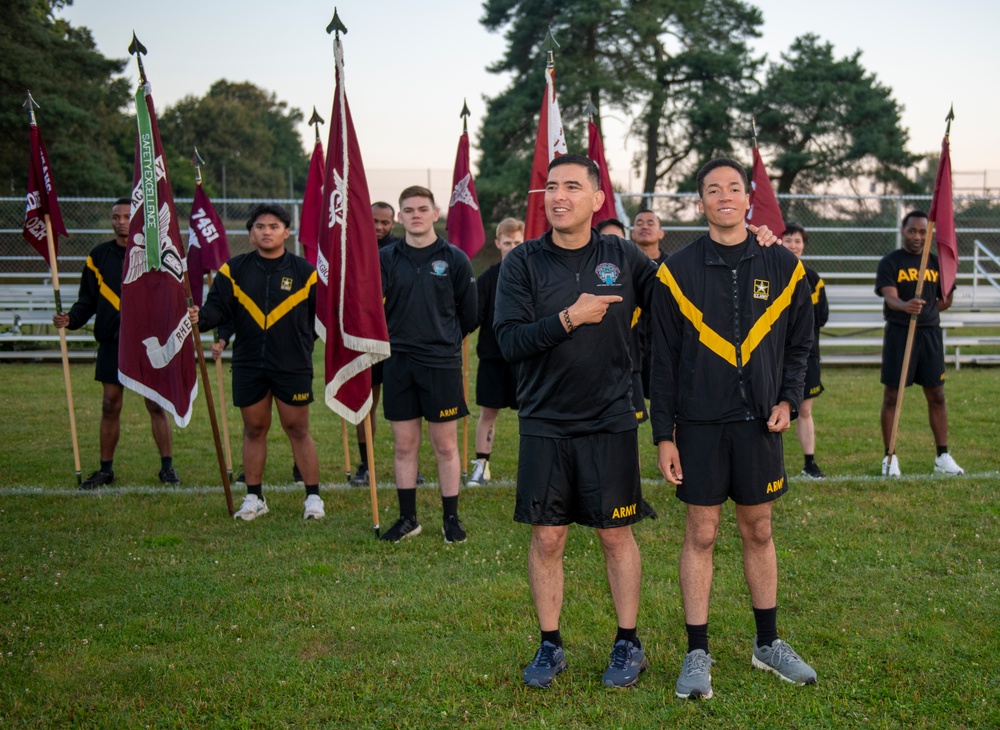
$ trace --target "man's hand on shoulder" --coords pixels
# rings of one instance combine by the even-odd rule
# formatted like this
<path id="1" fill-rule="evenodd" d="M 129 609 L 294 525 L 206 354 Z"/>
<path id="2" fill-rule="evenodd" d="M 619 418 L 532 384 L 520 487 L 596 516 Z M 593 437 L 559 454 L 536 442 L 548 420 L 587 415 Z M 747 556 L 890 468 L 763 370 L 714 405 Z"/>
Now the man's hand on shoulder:
<path id="1" fill-rule="evenodd" d="M 760 226 L 748 225 L 750 232 L 755 234 L 758 242 L 763 246 L 769 247 L 781 240 L 765 225 Z"/>

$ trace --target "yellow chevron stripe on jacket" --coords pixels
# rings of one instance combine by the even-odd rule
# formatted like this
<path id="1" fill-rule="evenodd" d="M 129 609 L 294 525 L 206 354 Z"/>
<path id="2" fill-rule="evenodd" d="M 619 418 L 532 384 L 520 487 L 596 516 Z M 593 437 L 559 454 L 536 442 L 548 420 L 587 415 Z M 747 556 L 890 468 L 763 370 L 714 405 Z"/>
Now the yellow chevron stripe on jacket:
<path id="1" fill-rule="evenodd" d="M 231 282 L 234 296 L 260 327 L 265 330 L 273 326 L 284 316 L 302 302 L 308 299 L 311 288 L 317 283 L 317 273 L 313 271 L 302 288 L 290 295 L 269 313 L 265 315 L 256 303 L 239 286 L 234 280 L 227 263 L 220 268 L 218 273 L 226 278 Z"/>
<path id="2" fill-rule="evenodd" d="M 819 279 L 812 293 L 812 303 L 815 307 L 818 303 L 820 298 L 821 291 L 825 286 L 823 279 Z"/>
<path id="3" fill-rule="evenodd" d="M 120 311 L 120 298 L 111 288 L 107 286 L 99 270 L 89 255 L 86 261 L 86 266 L 93 272 L 96 277 L 100 294 L 114 307 L 116 311 Z"/>
<path id="4" fill-rule="evenodd" d="M 642 313 L 642 309 L 640 307 L 636 307 L 633 312 L 630 328 L 634 328 L 636 326 L 640 319 Z"/>
<path id="5" fill-rule="evenodd" d="M 660 268 L 657 275 L 660 281 L 668 287 L 676 302 L 682 315 L 692 324 L 699 335 L 699 341 L 710 350 L 735 367 L 737 363 L 735 345 L 716 332 L 704 322 L 703 314 L 684 294 L 665 263 Z M 798 263 L 789 282 L 781 293 L 754 324 L 741 346 L 740 352 L 743 365 L 749 362 L 753 352 L 770 331 L 773 325 L 788 307 L 797 284 L 806 274 L 802 263 Z"/>

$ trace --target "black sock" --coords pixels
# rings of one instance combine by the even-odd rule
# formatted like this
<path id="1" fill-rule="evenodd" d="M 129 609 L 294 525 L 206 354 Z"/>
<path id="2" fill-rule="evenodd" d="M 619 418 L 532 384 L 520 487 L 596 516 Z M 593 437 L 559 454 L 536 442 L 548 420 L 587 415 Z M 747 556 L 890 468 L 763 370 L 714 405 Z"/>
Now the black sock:
<path id="1" fill-rule="evenodd" d="M 484 453 L 482 452 L 476 452 L 476 458 L 479 459 L 485 459 L 483 460 L 489 461 L 490 456 L 491 452 Z"/>
<path id="2" fill-rule="evenodd" d="M 256 484 L 252 485 L 247 483 L 247 494 L 253 494 L 263 499 L 262 490 L 262 484 Z"/>
<path id="3" fill-rule="evenodd" d="M 409 517 L 416 520 L 416 489 L 397 489 L 397 493 L 400 509 L 400 515 L 404 517 Z"/>
<path id="4" fill-rule="evenodd" d="M 113 473 L 113 459 L 109 460 L 100 460 L 100 471 L 106 473 Z"/>
<path id="5" fill-rule="evenodd" d="M 358 443 L 360 456 L 359 465 L 363 465 L 367 467 L 367 450 L 365 441 L 359 440 Z"/>
<path id="6" fill-rule="evenodd" d="M 703 650 L 706 654 L 709 653 L 708 634 L 708 623 L 697 625 L 685 624 L 688 637 L 688 652 L 699 649 Z"/>
<path id="7" fill-rule="evenodd" d="M 948 448 L 947 445 L 938 445 L 937 448 L 937 456 L 939 457 L 948 452 Z"/>
<path id="8" fill-rule="evenodd" d="M 443 514 L 445 518 L 447 518 L 452 515 L 457 516 L 458 495 L 447 497 L 442 496 Z"/>
<path id="9" fill-rule="evenodd" d="M 805 466 L 808 467 L 815 464 L 814 454 L 806 454 L 804 456 L 805 462 Z"/>
<path id="10" fill-rule="evenodd" d="M 771 646 L 778 637 L 776 625 L 776 620 L 777 606 L 769 609 L 763 609 L 753 608 L 754 619 L 756 624 L 757 642 L 757 647 Z"/>
<path id="11" fill-rule="evenodd" d="M 307 497 L 313 495 L 319 496 L 319 488 L 318 484 L 312 485 L 306 484 L 305 487 Z"/>
<path id="12" fill-rule="evenodd" d="M 164 470 L 172 468 L 172 456 L 161 456 L 161 470 Z"/>
<path id="13" fill-rule="evenodd" d="M 630 642 L 638 648 L 642 647 L 637 635 L 637 628 L 635 627 L 628 629 L 620 627 L 617 628 L 617 633 L 615 639 L 615 643 L 621 640 L 625 640 Z"/>
<path id="14" fill-rule="evenodd" d="M 548 641 L 558 647 L 562 648 L 562 642 L 559 629 L 552 631 L 541 631 L 541 641 L 544 642 Z"/>

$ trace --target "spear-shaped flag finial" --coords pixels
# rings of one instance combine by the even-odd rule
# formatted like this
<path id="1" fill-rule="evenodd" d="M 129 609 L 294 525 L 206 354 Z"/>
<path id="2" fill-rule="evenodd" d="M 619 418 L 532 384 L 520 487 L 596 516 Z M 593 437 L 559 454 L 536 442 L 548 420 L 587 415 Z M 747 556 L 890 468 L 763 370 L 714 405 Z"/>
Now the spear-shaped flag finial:
<path id="1" fill-rule="evenodd" d="M 554 37 L 551 26 L 549 26 L 547 33 L 542 45 L 543 49 L 547 51 L 547 67 L 554 67 L 554 53 L 560 46 Z"/>
<path id="2" fill-rule="evenodd" d="M 947 123 L 945 136 L 950 138 L 950 128 L 952 120 L 955 118 L 954 111 L 954 105 L 952 104 L 949 112 L 946 118 Z"/>
<path id="3" fill-rule="evenodd" d="M 598 108 L 594 105 L 592 97 L 588 97 L 587 105 L 585 106 L 584 111 L 588 116 L 588 121 L 593 121 L 593 119 L 599 112 Z"/>
<path id="4" fill-rule="evenodd" d="M 338 34 L 342 31 L 345 35 L 348 31 L 340 19 L 336 7 L 333 17 L 326 29 L 327 34 L 333 33 Z"/>
<path id="5" fill-rule="evenodd" d="M 319 126 L 325 123 L 325 121 L 318 113 L 315 106 L 314 106 L 312 114 L 307 124 L 314 126 L 315 134 L 315 142 L 320 140 Z"/>
<path id="6" fill-rule="evenodd" d="M 145 84 L 147 80 L 146 77 L 142 60 L 142 56 L 147 54 L 148 52 L 144 45 L 139 41 L 134 31 L 133 34 L 132 40 L 128 47 L 128 51 L 130 55 L 135 55 L 137 59 L 140 77 L 140 83 Z"/>
<path id="7" fill-rule="evenodd" d="M 463 106 L 460 115 L 463 121 L 463 134 L 467 133 L 467 119 L 471 114 L 471 113 L 467 105 L 467 99 L 463 99 Z"/>
<path id="8" fill-rule="evenodd" d="M 22 105 L 22 107 L 28 110 L 30 118 L 30 124 L 33 126 L 37 126 L 34 110 L 40 108 L 38 104 L 34 100 L 29 90 L 27 90 L 27 97 L 25 101 Z"/>
<path id="9" fill-rule="evenodd" d="M 201 166 L 205 164 L 204 160 L 200 155 L 196 145 L 194 149 L 190 164 L 195 167 L 196 175 L 195 182 L 199 187 L 202 183 Z"/>

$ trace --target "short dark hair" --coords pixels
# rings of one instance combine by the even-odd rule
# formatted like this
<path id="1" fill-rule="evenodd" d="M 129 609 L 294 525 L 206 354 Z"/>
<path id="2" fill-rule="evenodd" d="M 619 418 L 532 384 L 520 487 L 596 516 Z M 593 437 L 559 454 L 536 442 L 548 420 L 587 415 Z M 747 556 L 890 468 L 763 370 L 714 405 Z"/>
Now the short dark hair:
<path id="1" fill-rule="evenodd" d="M 637 212 L 635 218 L 642 214 L 648 213 L 653 215 L 656 219 L 658 224 L 662 223 L 658 214 L 654 211 L 648 207 L 643 207 Z M 633 217 L 633 222 L 635 219 Z"/>
<path id="2" fill-rule="evenodd" d="M 907 213 L 902 220 L 901 229 L 905 229 L 909 220 L 912 218 L 928 218 L 928 214 L 923 211 L 918 209 L 914 209 Z"/>
<path id="3" fill-rule="evenodd" d="M 723 167 L 728 167 L 737 171 L 741 176 L 745 190 L 749 190 L 748 176 L 745 168 L 738 162 L 729 158 L 716 158 L 705 164 L 697 173 L 696 180 L 697 191 L 700 197 L 703 192 L 705 177 L 714 170 Z"/>
<path id="4" fill-rule="evenodd" d="M 379 201 L 372 203 L 371 208 L 377 208 L 388 209 L 392 217 L 396 216 L 394 207 L 390 204 L 386 202 L 382 201 Z"/>
<path id="5" fill-rule="evenodd" d="M 126 205 L 131 206 L 131 199 L 124 197 L 116 200 L 112 207 L 115 207 L 121 205 Z"/>
<path id="6" fill-rule="evenodd" d="M 280 205 L 271 203 L 259 203 L 251 209 L 246 225 L 248 231 L 252 229 L 257 219 L 264 215 L 272 215 L 279 219 L 287 229 L 291 227 L 291 219 L 289 214 L 285 208 Z"/>
<path id="7" fill-rule="evenodd" d="M 600 233 L 606 226 L 618 226 L 623 232 L 626 231 L 626 226 L 621 221 L 616 218 L 610 218 L 599 221 L 595 229 Z"/>
<path id="8" fill-rule="evenodd" d="M 578 165 L 584 167 L 587 171 L 587 175 L 596 190 L 600 190 L 600 174 L 599 169 L 595 162 L 589 158 L 580 154 L 573 153 L 559 156 L 554 158 L 549 164 L 547 170 L 550 171 L 554 168 L 563 165 Z"/>
<path id="9" fill-rule="evenodd" d="M 431 202 L 432 205 L 436 206 L 433 194 L 431 190 L 425 187 L 417 185 L 413 185 L 406 188 L 400 193 L 399 200 L 400 207 L 402 207 L 402 201 L 411 197 L 421 197 L 428 198 Z"/>
<path id="10" fill-rule="evenodd" d="M 798 233 L 801 235 L 804 245 L 808 245 L 808 234 L 802 225 L 795 221 L 788 221 L 785 226 L 783 236 L 791 234 Z"/>

